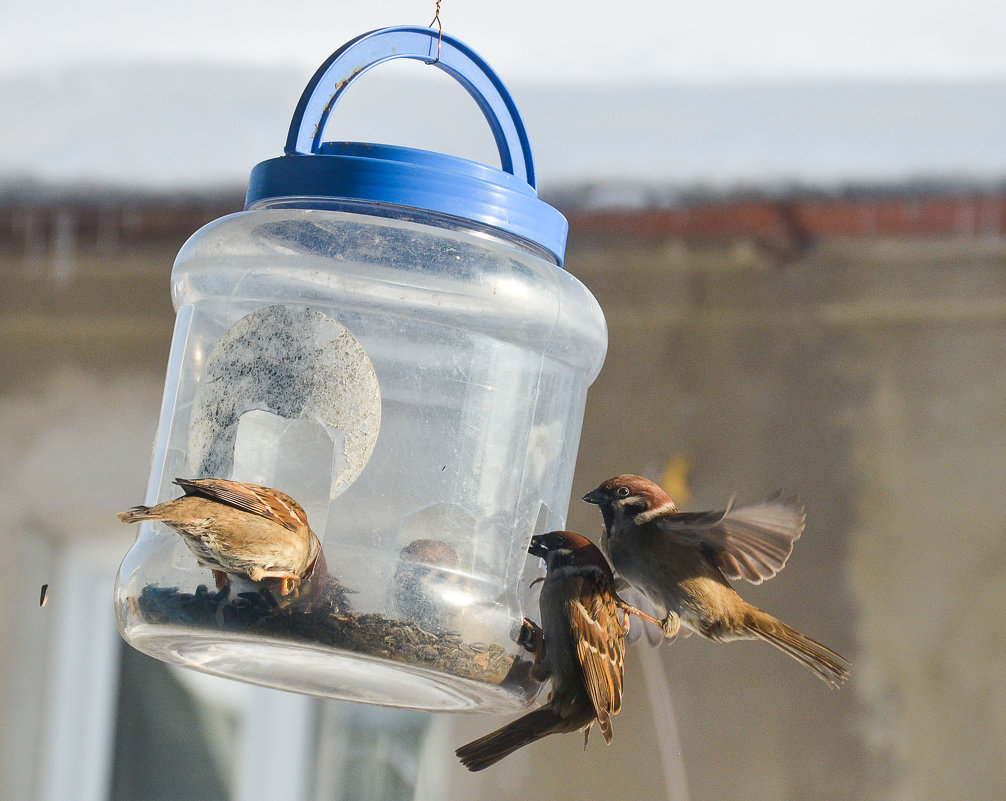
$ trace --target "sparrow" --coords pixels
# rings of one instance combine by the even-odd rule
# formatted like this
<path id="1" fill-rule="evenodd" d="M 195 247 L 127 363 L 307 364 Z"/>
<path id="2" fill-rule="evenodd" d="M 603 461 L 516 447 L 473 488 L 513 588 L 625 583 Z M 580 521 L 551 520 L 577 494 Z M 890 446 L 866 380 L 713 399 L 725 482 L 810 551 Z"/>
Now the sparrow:
<path id="1" fill-rule="evenodd" d="M 123 523 L 133 523 L 146 520 L 160 521 L 176 530 L 201 564 L 212 570 L 219 590 L 228 584 L 228 574 L 245 575 L 256 583 L 267 578 L 281 579 L 280 592 L 284 596 L 299 588 L 300 582 L 313 574 L 322 553 L 320 541 L 310 527 L 304 510 L 294 499 L 282 492 L 263 486 L 216 478 L 186 479 L 176 478 L 174 482 L 184 490 L 184 496 L 151 507 L 138 506 L 117 515 Z"/>
<path id="2" fill-rule="evenodd" d="M 464 592 L 463 581 L 464 575 L 458 572 L 459 559 L 455 550 L 445 542 L 431 539 L 416 539 L 401 550 L 392 583 L 393 587 L 392 604 L 398 619 L 410 621 L 432 633 L 442 631 L 453 610 L 454 594 Z"/>
<path id="3" fill-rule="evenodd" d="M 585 730 L 585 743 L 591 724 L 597 723 L 607 744 L 612 740 L 611 717 L 619 712 L 622 702 L 625 638 L 629 623 L 626 615 L 639 612 L 622 603 L 615 592 L 612 572 L 602 553 L 587 539 L 573 532 L 556 531 L 532 537 L 528 552 L 545 560 L 546 568 L 539 599 L 541 628 L 526 621 L 520 642 L 537 655 L 530 674 L 536 681 L 552 680 L 546 704 L 499 729 L 455 750 L 463 765 L 472 771 L 481 771 L 520 748 L 551 734 Z"/>
<path id="4" fill-rule="evenodd" d="M 838 687 L 849 677 L 848 662 L 841 656 L 743 600 L 727 579 L 744 579 L 756 585 L 775 576 L 784 566 L 804 528 L 805 516 L 802 505 L 774 497 L 752 505 L 717 511 L 681 512 L 660 486 L 640 476 L 627 474 L 611 478 L 582 497 L 585 502 L 599 505 L 603 520 L 601 546 L 619 577 L 654 605 L 666 638 L 673 638 L 682 626 L 711 640 L 762 639 L 808 667 L 829 686 Z"/>

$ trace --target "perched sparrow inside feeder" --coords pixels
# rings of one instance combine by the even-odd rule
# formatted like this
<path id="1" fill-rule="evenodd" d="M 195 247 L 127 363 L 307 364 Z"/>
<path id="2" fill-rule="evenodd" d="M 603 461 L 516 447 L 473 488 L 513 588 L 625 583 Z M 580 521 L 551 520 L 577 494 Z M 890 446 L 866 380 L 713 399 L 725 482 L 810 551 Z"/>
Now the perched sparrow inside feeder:
<path id="1" fill-rule="evenodd" d="M 679 512 L 670 497 L 656 484 L 637 475 L 621 475 L 606 481 L 583 497 L 584 501 L 600 506 L 603 519 L 602 547 L 619 577 L 648 599 L 664 618 L 661 624 L 667 638 L 675 637 L 681 625 L 711 640 L 760 639 L 770 643 L 812 670 L 821 680 L 836 688 L 848 678 L 848 663 L 839 655 L 741 599 L 726 579 L 743 579 L 756 584 L 775 576 L 784 566 L 805 525 L 803 506 L 776 498 L 725 511 Z"/>
<path id="2" fill-rule="evenodd" d="M 444 541 L 429 539 L 416 539 L 402 549 L 393 579 L 393 605 L 396 616 L 400 619 L 410 621 L 429 632 L 437 632 L 444 629 L 454 608 L 454 595 L 464 591 L 463 578 L 457 571 L 459 563 L 457 552 Z"/>
<path id="3" fill-rule="evenodd" d="M 285 596 L 297 588 L 302 580 L 312 575 L 322 553 L 319 539 L 310 528 L 303 508 L 287 494 L 271 488 L 223 479 L 179 479 L 174 480 L 185 492 L 182 497 L 150 507 L 138 506 L 117 515 L 122 522 L 131 523 L 147 520 L 160 521 L 176 530 L 201 564 L 212 569 L 218 588 L 225 586 L 228 574 L 242 574 L 257 582 L 269 578 L 281 579 L 280 592 Z"/>
<path id="4" fill-rule="evenodd" d="M 587 539 L 575 533 L 557 531 L 532 537 L 529 553 L 545 559 L 547 570 L 539 597 L 541 628 L 524 624 L 530 635 L 528 649 L 537 652 L 531 676 L 539 681 L 552 680 L 547 704 L 499 729 L 457 749 L 456 754 L 470 771 L 482 770 L 520 748 L 550 734 L 585 730 L 585 741 L 591 725 L 596 721 L 607 744 L 612 740 L 611 716 L 619 712 L 622 698 L 623 658 L 628 619 L 618 620 L 619 608 L 626 614 L 639 611 L 626 607 L 616 595 L 612 573 L 601 552 Z"/>

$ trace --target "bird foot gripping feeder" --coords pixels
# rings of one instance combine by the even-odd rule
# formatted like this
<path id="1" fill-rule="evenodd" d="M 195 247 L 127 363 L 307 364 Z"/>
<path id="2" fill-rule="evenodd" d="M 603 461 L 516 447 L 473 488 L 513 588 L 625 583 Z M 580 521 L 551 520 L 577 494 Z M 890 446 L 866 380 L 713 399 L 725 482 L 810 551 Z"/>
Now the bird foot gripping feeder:
<path id="1" fill-rule="evenodd" d="M 389 28 L 365 34 L 343 46 L 316 72 L 295 110 L 285 154 L 253 169 L 245 211 L 213 221 L 194 234 L 177 255 L 172 275 L 176 321 L 146 502 L 153 505 L 183 496 L 174 478 L 238 482 L 278 490 L 300 505 L 323 549 L 309 571 L 280 580 L 276 566 L 261 563 L 257 573 L 220 561 L 221 541 L 192 545 L 162 519 L 144 519 L 118 574 L 114 601 L 120 630 L 129 644 L 155 657 L 206 672 L 315 695 L 414 708 L 512 711 L 529 703 L 538 689 L 529 677 L 528 655 L 517 642 L 533 570 L 525 552 L 532 535 L 564 524 L 588 385 L 598 374 L 606 348 L 605 320 L 592 294 L 561 268 L 567 228 L 565 218 L 537 197 L 530 147 L 514 103 L 492 69 L 462 43 L 444 35 L 437 60 L 437 32 L 422 28 Z M 483 111 L 498 146 L 502 169 L 436 153 L 386 145 L 322 141 L 328 115 L 357 75 L 380 63 L 400 57 L 434 63 L 461 83 Z M 184 487 L 205 524 L 207 503 L 238 513 L 232 528 L 240 538 L 261 510 L 238 509 L 226 493 L 201 497 L 198 482 Z"/>

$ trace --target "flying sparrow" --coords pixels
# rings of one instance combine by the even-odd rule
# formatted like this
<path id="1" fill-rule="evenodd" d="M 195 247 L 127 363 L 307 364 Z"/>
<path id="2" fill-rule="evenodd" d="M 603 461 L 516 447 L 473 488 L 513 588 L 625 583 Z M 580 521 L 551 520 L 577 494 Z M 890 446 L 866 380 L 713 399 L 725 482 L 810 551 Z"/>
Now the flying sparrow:
<path id="1" fill-rule="evenodd" d="M 176 478 L 175 482 L 185 493 L 182 497 L 150 507 L 138 506 L 117 515 L 122 522 L 131 523 L 147 520 L 159 521 L 175 529 L 202 565 L 211 568 L 218 588 L 228 584 L 227 574 L 244 574 L 256 582 L 269 578 L 281 579 L 280 592 L 284 596 L 298 588 L 302 580 L 312 575 L 322 554 L 320 540 L 310 528 L 303 508 L 291 497 L 277 490 L 257 485 L 215 478 L 191 479 Z"/>
<path id="2" fill-rule="evenodd" d="M 602 547 L 619 577 L 648 599 L 664 618 L 661 624 L 666 638 L 675 637 L 681 625 L 711 640 L 763 639 L 797 660 L 832 687 L 838 687 L 849 677 L 848 663 L 839 655 L 741 599 L 726 579 L 743 579 L 756 584 L 775 576 L 784 566 L 805 525 L 803 506 L 776 498 L 725 511 L 679 512 L 671 498 L 655 483 L 636 475 L 621 475 L 606 481 L 583 497 L 584 501 L 600 506 L 603 519 Z"/>
<path id="3" fill-rule="evenodd" d="M 639 612 L 622 603 L 615 592 L 612 572 L 601 552 L 589 541 L 576 533 L 559 531 L 533 536 L 528 553 L 546 559 L 546 570 L 539 601 L 541 628 L 525 622 L 523 645 L 537 654 L 530 673 L 537 681 L 552 680 L 547 704 L 491 733 L 457 749 L 456 754 L 470 771 L 482 770 L 520 748 L 550 734 L 585 730 L 585 741 L 591 725 L 596 721 L 607 744 L 612 740 L 611 717 L 621 708 L 625 635 L 629 623 L 624 614 Z M 623 609 L 623 620 L 617 615 Z"/>

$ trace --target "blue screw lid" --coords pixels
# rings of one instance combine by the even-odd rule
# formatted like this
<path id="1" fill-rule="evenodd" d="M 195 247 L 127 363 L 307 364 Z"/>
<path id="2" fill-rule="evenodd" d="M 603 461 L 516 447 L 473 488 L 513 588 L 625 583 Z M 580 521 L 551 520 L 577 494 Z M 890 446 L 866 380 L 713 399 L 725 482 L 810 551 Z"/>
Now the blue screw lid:
<path id="1" fill-rule="evenodd" d="M 560 267 L 563 262 L 568 224 L 561 213 L 537 197 L 531 152 L 526 131 L 512 98 L 498 77 L 480 57 L 456 39 L 423 27 L 396 27 L 365 33 L 340 48 L 320 67 L 306 87 L 293 116 L 284 156 L 256 164 L 252 171 L 246 201 L 246 209 L 262 201 L 286 197 L 340 199 L 399 205 L 458 217 L 514 235 L 539 246 L 553 256 Z M 322 142 L 326 120 L 347 87 L 367 69 L 389 60 L 400 58 L 420 59 L 443 70 L 460 82 L 483 111 L 499 149 L 501 169 L 445 154 L 398 146 L 353 142 Z"/>

